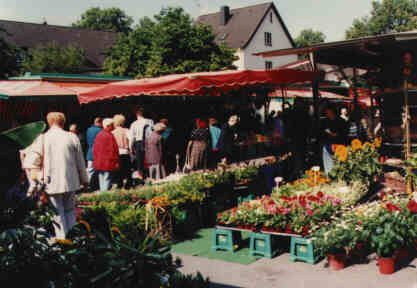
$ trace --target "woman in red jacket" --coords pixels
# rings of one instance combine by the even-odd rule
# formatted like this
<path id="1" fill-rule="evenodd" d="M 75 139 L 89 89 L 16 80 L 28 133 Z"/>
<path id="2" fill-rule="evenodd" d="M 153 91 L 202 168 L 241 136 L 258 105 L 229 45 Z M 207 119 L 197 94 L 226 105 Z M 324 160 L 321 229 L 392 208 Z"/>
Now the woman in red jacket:
<path id="1" fill-rule="evenodd" d="M 111 189 L 112 177 L 113 172 L 119 170 L 120 167 L 119 152 L 118 146 L 114 135 L 110 132 L 114 129 L 113 124 L 113 119 L 109 118 L 103 119 L 103 129 L 97 136 L 94 142 L 93 147 L 93 164 L 94 168 L 98 173 L 100 191 L 107 191 Z"/>

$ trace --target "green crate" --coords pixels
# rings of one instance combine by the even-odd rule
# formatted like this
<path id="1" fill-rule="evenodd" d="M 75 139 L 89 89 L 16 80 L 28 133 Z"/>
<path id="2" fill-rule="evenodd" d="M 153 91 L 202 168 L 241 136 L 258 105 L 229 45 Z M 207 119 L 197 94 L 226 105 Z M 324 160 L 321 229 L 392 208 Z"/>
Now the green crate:
<path id="1" fill-rule="evenodd" d="M 233 252 L 237 249 L 235 245 L 239 246 L 241 242 L 242 236 L 241 238 L 241 233 L 240 231 L 236 231 L 224 229 L 220 229 L 214 228 L 212 232 L 212 250 L 216 251 L 217 250 L 224 250 L 228 251 Z"/>
<path id="2" fill-rule="evenodd" d="M 269 234 L 259 233 L 252 232 L 250 238 L 250 255 L 260 255 L 267 258 L 272 258 L 278 253 L 278 249 L 275 247 L 272 235 Z"/>
<path id="3" fill-rule="evenodd" d="M 319 260 L 317 256 L 314 255 L 314 248 L 312 240 L 310 239 L 302 238 L 293 236 L 291 237 L 290 252 L 290 260 L 294 262 L 295 261 L 301 261 L 306 262 L 310 264 L 314 264 Z"/>

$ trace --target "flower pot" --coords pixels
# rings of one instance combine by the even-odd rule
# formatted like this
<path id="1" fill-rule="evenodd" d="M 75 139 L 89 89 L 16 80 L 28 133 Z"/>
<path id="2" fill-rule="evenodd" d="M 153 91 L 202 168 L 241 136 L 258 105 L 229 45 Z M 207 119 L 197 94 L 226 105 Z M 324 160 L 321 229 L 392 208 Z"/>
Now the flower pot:
<path id="1" fill-rule="evenodd" d="M 379 257 L 378 260 L 379 270 L 381 274 L 390 274 L 394 273 L 395 269 L 395 258 L 393 257 L 389 258 Z"/>
<path id="2" fill-rule="evenodd" d="M 344 269 L 346 256 L 345 254 L 338 254 L 334 255 L 332 254 L 328 254 L 328 259 L 329 265 L 331 269 L 336 271 Z"/>

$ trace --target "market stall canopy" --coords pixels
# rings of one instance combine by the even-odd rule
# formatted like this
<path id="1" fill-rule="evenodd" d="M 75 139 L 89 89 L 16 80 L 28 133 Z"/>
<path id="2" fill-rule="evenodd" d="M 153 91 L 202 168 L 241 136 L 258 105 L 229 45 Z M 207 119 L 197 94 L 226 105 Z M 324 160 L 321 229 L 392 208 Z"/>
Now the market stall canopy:
<path id="1" fill-rule="evenodd" d="M 223 93 L 245 86 L 253 86 L 262 85 L 275 86 L 301 82 L 309 82 L 313 80 L 316 74 L 316 72 L 288 69 L 264 71 L 258 70 L 245 70 L 235 71 L 231 70 L 216 72 L 206 72 L 170 75 L 154 78 L 149 78 L 112 83 L 100 88 L 95 89 L 85 93 L 78 93 L 78 99 L 81 104 L 129 96 L 150 95 L 158 96 L 167 95 L 202 95 L 219 96 Z"/>
<path id="2" fill-rule="evenodd" d="M 314 62 L 322 64 L 338 65 L 346 67 L 366 68 L 378 66 L 386 62 L 393 61 L 392 57 L 397 57 L 402 52 L 408 49 L 415 50 L 417 47 L 417 31 L 412 31 L 408 32 L 404 32 L 365 37 L 351 40 L 323 43 L 303 48 L 294 48 L 254 53 L 254 55 L 265 57 L 269 57 L 289 55 L 314 53 Z"/>
<path id="3" fill-rule="evenodd" d="M 70 96 L 75 97 L 77 93 L 73 90 L 56 85 L 51 83 L 40 81 L 6 81 L 0 81 L 0 99 L 8 99 L 11 97 L 18 97 L 37 96 L 41 97 L 54 96 Z"/>
<path id="4" fill-rule="evenodd" d="M 294 98 L 298 97 L 307 98 L 313 98 L 313 91 L 310 89 L 276 89 L 276 90 L 270 93 L 269 94 L 270 97 L 275 97 L 273 98 L 281 97 L 285 97 Z M 336 99 L 346 100 L 350 100 L 350 98 L 345 96 L 330 92 L 319 90 L 319 94 L 321 98 Z"/>

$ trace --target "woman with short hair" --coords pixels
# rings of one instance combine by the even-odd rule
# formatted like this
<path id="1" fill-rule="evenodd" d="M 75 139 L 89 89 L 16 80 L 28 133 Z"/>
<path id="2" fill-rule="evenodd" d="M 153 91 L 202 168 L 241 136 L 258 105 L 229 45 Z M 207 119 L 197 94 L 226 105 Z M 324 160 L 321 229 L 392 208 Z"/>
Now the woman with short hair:
<path id="1" fill-rule="evenodd" d="M 120 165 L 120 169 L 115 173 L 115 181 L 119 189 L 124 188 L 128 189 L 132 187 L 131 167 L 130 152 L 131 154 L 130 148 L 129 130 L 124 127 L 125 122 L 125 118 L 122 114 L 118 114 L 113 117 L 114 125 L 114 129 L 112 132 L 116 140 L 119 150 Z M 126 184 L 124 187 L 124 182 L 126 179 Z"/>
<path id="2" fill-rule="evenodd" d="M 166 128 L 165 124 L 161 123 L 157 123 L 154 127 L 154 131 L 152 131 L 150 135 L 145 139 L 145 158 L 146 162 L 149 166 L 149 175 L 151 179 L 158 180 L 166 177 L 166 172 L 163 163 L 162 134 Z"/>

